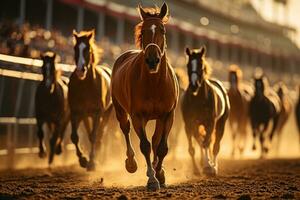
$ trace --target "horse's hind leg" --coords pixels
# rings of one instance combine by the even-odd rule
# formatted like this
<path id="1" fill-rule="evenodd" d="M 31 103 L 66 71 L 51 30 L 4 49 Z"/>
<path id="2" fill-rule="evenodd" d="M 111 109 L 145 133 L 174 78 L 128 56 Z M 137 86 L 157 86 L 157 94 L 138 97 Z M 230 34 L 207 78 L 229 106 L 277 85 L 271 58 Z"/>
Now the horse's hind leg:
<path id="1" fill-rule="evenodd" d="M 87 159 L 83 156 L 79 146 L 79 139 L 77 131 L 79 125 L 80 119 L 79 121 L 79 117 L 75 116 L 71 116 L 71 125 L 72 127 L 71 140 L 75 146 L 76 148 L 76 153 L 79 159 L 80 166 L 84 168 L 88 167 L 87 166 Z"/>
<path id="2" fill-rule="evenodd" d="M 125 137 L 127 149 L 126 155 L 127 153 L 127 158 L 125 162 L 126 169 L 129 173 L 133 173 L 136 172 L 137 168 L 137 163 L 134 157 L 135 155 L 131 142 L 130 135 L 129 136 L 130 130 L 130 123 L 128 117 L 128 115 L 117 101 L 112 97 L 113 104 L 115 108 L 116 116 L 119 122 L 120 126 L 121 129 Z"/>
<path id="3" fill-rule="evenodd" d="M 160 184 L 160 187 L 165 187 L 165 174 L 163 169 L 162 168 L 162 164 L 164 159 L 168 152 L 168 146 L 167 141 L 173 122 L 174 117 L 174 113 L 172 110 L 172 112 L 168 114 L 168 115 L 164 121 L 163 125 L 163 129 L 161 133 L 160 131 L 161 138 L 158 146 L 157 149 L 158 162 L 156 168 L 155 166 L 156 173 L 156 177 L 158 180 Z"/>
<path id="4" fill-rule="evenodd" d="M 195 148 L 193 146 L 192 140 L 192 136 L 197 134 L 197 129 L 196 131 L 194 127 L 193 129 L 193 125 L 189 125 L 185 124 L 185 130 L 188 141 L 188 150 L 192 160 L 193 168 L 193 173 L 196 175 L 200 175 L 200 173 L 198 168 L 196 164 L 195 157 Z"/>
<path id="5" fill-rule="evenodd" d="M 44 133 L 42 128 L 43 122 L 39 120 L 37 120 L 37 133 L 39 140 L 39 154 L 38 154 L 40 158 L 45 158 L 46 156 L 45 148 L 43 143 Z"/>

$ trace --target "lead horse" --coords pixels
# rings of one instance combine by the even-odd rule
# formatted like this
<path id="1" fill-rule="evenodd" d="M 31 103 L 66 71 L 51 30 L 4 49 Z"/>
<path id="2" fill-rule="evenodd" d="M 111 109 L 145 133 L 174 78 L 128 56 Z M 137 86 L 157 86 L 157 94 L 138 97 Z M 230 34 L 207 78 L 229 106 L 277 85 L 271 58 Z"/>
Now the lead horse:
<path id="1" fill-rule="evenodd" d="M 80 166 L 89 170 L 95 170 L 95 162 L 96 144 L 100 145 L 103 133 L 103 130 L 109 118 L 112 108 L 111 97 L 109 88 L 110 86 L 110 73 L 109 69 L 102 67 L 97 67 L 96 65 L 99 59 L 97 55 L 97 48 L 94 41 L 94 31 L 95 30 L 77 33 L 75 30 L 73 33 L 75 40 L 74 50 L 76 67 L 70 78 L 68 98 L 71 114 L 71 124 L 72 128 L 71 139 L 76 148 L 76 153 L 79 159 Z M 84 157 L 79 146 L 79 139 L 77 131 L 80 121 L 83 121 L 88 134 L 91 145 L 91 148 L 89 157 L 89 161 Z M 92 118 L 92 128 L 90 127 L 89 118 Z"/>
<path id="2" fill-rule="evenodd" d="M 205 60 L 206 47 L 202 47 L 201 49 L 194 50 L 186 49 L 186 53 L 188 57 L 187 69 L 189 78 L 189 85 L 183 96 L 182 107 L 182 111 L 189 148 L 189 152 L 192 158 L 194 172 L 197 176 L 199 173 L 195 159 L 195 150 L 192 143 L 192 138 L 195 138 L 200 147 L 201 157 L 201 165 L 203 168 L 203 173 L 210 176 L 216 176 L 218 169 L 217 158 L 220 148 L 220 143 L 224 133 L 225 124 L 227 120 L 230 110 L 229 100 L 226 91 L 221 82 L 210 78 L 211 68 Z M 213 155 L 211 155 L 210 146 L 213 143 Z"/>
<path id="3" fill-rule="evenodd" d="M 170 64 L 167 59 L 166 50 L 166 40 L 165 36 L 166 32 L 165 25 L 168 20 L 168 6 L 164 3 L 160 9 L 156 8 L 151 8 L 143 9 L 140 5 L 138 8 L 142 22 L 136 26 L 135 31 L 136 45 L 142 50 L 130 50 L 122 54 L 116 61 L 113 68 L 111 84 L 112 100 L 121 129 L 124 134 L 126 141 L 127 151 L 126 168 L 128 172 L 133 173 L 137 170 L 137 164 L 134 157 L 135 155 L 129 134 L 130 128 L 129 115 L 134 129 L 140 140 L 140 148 L 146 160 L 148 181 L 147 186 L 148 190 L 156 190 L 165 185 L 165 177 L 162 165 L 164 159 L 168 152 L 167 140 L 173 123 L 174 113 L 177 104 L 179 89 L 175 74 Z M 145 130 L 145 126 L 149 120 L 156 120 L 155 131 L 152 137 L 153 164 L 150 157 L 151 151 L 151 144 L 148 140 Z"/>

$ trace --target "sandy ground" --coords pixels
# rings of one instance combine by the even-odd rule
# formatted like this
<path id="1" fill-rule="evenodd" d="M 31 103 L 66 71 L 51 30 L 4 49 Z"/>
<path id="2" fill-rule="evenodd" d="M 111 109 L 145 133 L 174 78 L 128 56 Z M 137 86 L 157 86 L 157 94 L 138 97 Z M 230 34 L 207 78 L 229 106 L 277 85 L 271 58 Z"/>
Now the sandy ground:
<path id="1" fill-rule="evenodd" d="M 300 159 L 273 159 L 271 160 L 221 160 L 219 175 L 215 178 L 210 178 L 202 176 L 198 177 L 194 177 L 188 168 L 184 167 L 184 163 L 189 161 L 166 162 L 166 174 L 168 187 L 155 192 L 148 192 L 144 186 L 146 179 L 144 168 L 141 165 L 136 174 L 128 174 L 123 168 L 119 169 L 105 169 L 94 172 L 87 172 L 74 165 L 61 167 L 33 169 L 25 169 L 10 171 L 0 171 L 0 199 L 93 199 L 97 198 L 106 199 L 152 199 L 161 198 L 184 199 L 267 199 L 275 198 L 276 199 L 300 199 Z"/>

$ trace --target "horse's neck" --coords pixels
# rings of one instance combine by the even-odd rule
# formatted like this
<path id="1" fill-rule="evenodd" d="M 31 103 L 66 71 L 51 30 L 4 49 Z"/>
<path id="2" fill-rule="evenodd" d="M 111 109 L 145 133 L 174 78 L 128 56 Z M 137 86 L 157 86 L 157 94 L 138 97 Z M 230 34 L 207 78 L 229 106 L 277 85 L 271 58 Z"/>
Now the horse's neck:
<path id="1" fill-rule="evenodd" d="M 208 82 L 209 80 L 204 79 L 199 89 L 199 94 L 201 97 L 206 99 L 208 96 L 209 88 L 209 84 Z"/>

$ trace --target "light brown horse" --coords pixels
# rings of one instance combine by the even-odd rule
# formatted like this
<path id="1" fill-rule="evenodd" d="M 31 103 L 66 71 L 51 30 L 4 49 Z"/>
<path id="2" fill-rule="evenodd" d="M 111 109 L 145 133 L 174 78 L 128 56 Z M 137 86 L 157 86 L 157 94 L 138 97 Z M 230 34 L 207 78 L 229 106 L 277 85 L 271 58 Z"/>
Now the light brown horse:
<path id="1" fill-rule="evenodd" d="M 211 68 L 205 60 L 206 47 L 202 47 L 201 49 L 191 50 L 187 47 L 186 52 L 188 59 L 187 68 L 189 79 L 189 85 L 183 96 L 182 105 L 182 112 L 185 125 L 185 128 L 189 146 L 189 152 L 192 158 L 194 173 L 199 174 L 195 159 L 195 150 L 192 143 L 192 138 L 195 138 L 200 147 L 201 157 L 201 165 L 204 174 L 213 176 L 217 174 L 218 170 L 217 156 L 220 149 L 220 143 L 224 133 L 225 124 L 227 120 L 230 110 L 230 105 L 226 90 L 221 82 L 210 78 Z M 211 156 L 210 147 L 213 143 L 213 151 Z"/>
<path id="2" fill-rule="evenodd" d="M 50 130 L 52 135 L 50 141 L 50 147 L 49 158 L 48 163 L 51 164 L 53 160 L 55 154 L 61 154 L 62 150 L 62 143 L 64 136 L 65 130 L 70 118 L 67 99 L 67 87 L 65 83 L 61 80 L 60 75 L 60 71 L 56 69 L 55 62 L 56 54 L 52 52 L 47 52 L 41 55 L 43 63 L 42 69 L 43 79 L 38 86 L 36 91 L 35 102 L 35 106 L 37 125 L 37 133 L 39 140 L 39 157 L 44 158 L 46 154 L 43 141 L 44 137 L 43 124 L 47 124 Z"/>
<path id="3" fill-rule="evenodd" d="M 242 155 L 246 144 L 247 130 L 247 126 L 249 122 L 249 115 L 248 113 L 250 100 L 253 95 L 253 91 L 251 87 L 247 85 L 243 82 L 243 74 L 241 69 L 236 65 L 231 65 L 229 71 L 229 78 L 228 76 L 230 87 L 228 93 L 231 108 L 229 116 L 229 122 L 231 130 L 233 146 L 232 144 L 232 157 L 234 157 L 238 148 L 240 155 Z"/>
<path id="4" fill-rule="evenodd" d="M 126 140 L 127 150 L 126 168 L 128 172 L 133 173 L 137 170 L 137 164 L 134 158 L 135 154 L 131 144 L 131 140 L 129 135 L 130 129 L 129 115 L 132 121 L 132 124 L 140 140 L 140 148 L 146 160 L 148 181 L 147 186 L 148 190 L 154 190 L 158 189 L 165 184 L 164 170 L 162 168 L 163 161 L 168 151 L 167 139 L 173 123 L 174 113 L 178 99 L 178 85 L 175 74 L 167 59 L 166 50 L 165 25 L 168 20 L 168 6 L 164 3 L 160 10 L 151 8 L 145 9 L 139 6 L 139 11 L 142 22 L 137 25 L 135 30 L 136 44 L 141 50 L 130 50 L 121 55 L 116 61 L 113 68 L 111 84 L 112 100 L 115 107 L 117 118 Z M 156 125 L 154 134 L 152 137 L 153 163 L 151 163 L 151 144 L 148 140 L 145 130 L 145 126 L 149 120 L 156 120 Z"/>
<path id="5" fill-rule="evenodd" d="M 292 110 L 292 102 L 290 98 L 288 93 L 288 89 L 284 83 L 283 82 L 279 82 L 278 84 L 274 86 L 274 88 L 277 93 L 280 100 L 281 106 L 278 122 L 277 129 L 277 139 L 276 150 L 278 155 L 279 153 L 280 147 L 280 143 L 282 139 L 282 132 L 287 122 L 289 117 Z"/>
<path id="6" fill-rule="evenodd" d="M 97 147 L 96 146 L 96 140 L 98 140 L 98 145 L 100 145 L 101 139 L 103 134 L 103 130 L 109 118 L 112 108 L 111 97 L 109 87 L 110 89 L 110 74 L 109 69 L 102 67 L 95 67 L 98 61 L 97 50 L 94 40 L 94 31 L 90 31 L 77 33 L 74 30 L 73 34 L 75 39 L 75 44 L 74 48 L 76 67 L 70 78 L 68 98 L 71 112 L 71 123 L 72 127 L 71 140 L 75 144 L 77 157 L 78 156 L 80 165 L 88 170 L 95 170 L 95 162 L 94 160 Z M 89 161 L 83 156 L 80 148 L 79 147 L 79 139 L 77 131 L 80 121 L 83 121 L 87 130 L 91 144 L 91 149 L 89 157 Z M 92 120 L 92 129 L 89 125 L 89 116 Z"/>

